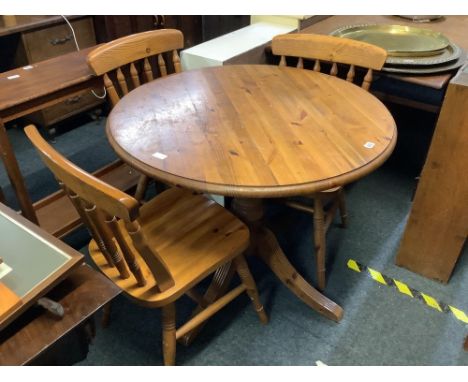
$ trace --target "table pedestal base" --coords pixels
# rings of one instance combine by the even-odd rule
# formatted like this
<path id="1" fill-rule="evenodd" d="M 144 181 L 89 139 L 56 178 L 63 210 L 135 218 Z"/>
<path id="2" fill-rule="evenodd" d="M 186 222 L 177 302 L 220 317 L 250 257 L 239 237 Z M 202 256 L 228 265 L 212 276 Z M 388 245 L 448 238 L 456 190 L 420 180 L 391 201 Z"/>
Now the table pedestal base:
<path id="1" fill-rule="evenodd" d="M 296 296 L 313 309 L 327 318 L 339 323 L 343 316 L 343 309 L 312 286 L 300 275 L 286 257 L 273 233 L 262 224 L 264 212 L 262 199 L 234 199 L 232 205 L 233 212 L 249 226 L 251 238 L 251 244 L 246 253 L 258 255 L 275 274 Z M 230 263 L 224 265 L 215 272 L 213 279 L 203 298 L 204 306 L 199 306 L 194 310 L 193 315 L 197 314 L 204 307 L 212 303 L 225 294 L 234 274 L 234 268 Z M 178 341 L 185 345 L 189 345 L 195 338 L 204 325 L 202 323 Z"/>
<path id="2" fill-rule="evenodd" d="M 277 240 L 273 233 L 262 224 L 263 214 L 264 216 L 263 203 L 261 199 L 234 199 L 232 207 L 235 214 L 245 222 L 249 227 L 251 235 L 251 246 L 250 250 L 260 257 L 282 282 L 285 285 L 300 299 L 314 310 L 326 317 L 337 322 L 341 321 L 343 314 L 343 309 L 338 305 L 326 297 L 308 283 L 298 272 L 289 261 L 279 245 Z"/>

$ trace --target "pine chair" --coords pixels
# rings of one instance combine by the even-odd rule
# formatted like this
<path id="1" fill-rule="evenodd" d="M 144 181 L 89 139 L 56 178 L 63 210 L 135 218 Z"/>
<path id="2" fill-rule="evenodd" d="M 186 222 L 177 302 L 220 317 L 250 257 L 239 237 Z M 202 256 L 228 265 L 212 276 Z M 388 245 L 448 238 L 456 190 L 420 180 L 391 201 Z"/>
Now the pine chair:
<path id="1" fill-rule="evenodd" d="M 170 188 L 141 206 L 136 199 L 90 175 L 70 162 L 54 150 L 42 137 L 34 126 L 25 127 L 26 134 L 73 203 L 93 237 L 89 245 L 89 253 L 96 266 L 128 296 L 135 302 L 144 306 L 162 308 L 162 332 L 164 365 L 175 365 L 176 340 L 195 328 L 243 292 L 248 294 L 262 323 L 267 323 L 267 316 L 259 299 L 256 286 L 243 255 L 249 244 L 249 231 L 245 224 L 219 205 L 202 195 L 179 188 Z M 232 261 L 242 283 L 208 306 L 203 296 L 194 289 L 198 283 L 224 265 Z M 188 295 L 204 309 L 177 330 L 175 319 L 175 301 L 184 294 Z"/>
<path id="2" fill-rule="evenodd" d="M 357 81 L 356 67 L 367 69 L 360 86 L 368 91 L 373 78 L 373 70 L 380 70 L 386 61 L 387 53 L 385 49 L 364 42 L 324 35 L 306 34 L 287 34 L 275 36 L 272 41 L 272 54 L 281 56 L 279 66 L 287 66 L 286 57 L 292 57 L 297 59 L 297 68 L 304 68 L 305 60 L 313 60 L 313 70 L 320 72 L 323 67 L 330 65 L 329 75 L 337 77 L 339 70 L 338 64 L 349 65 L 346 75 L 346 81 L 353 82 Z M 314 237 L 318 287 L 323 290 L 326 284 L 326 233 L 338 209 L 340 211 L 342 226 L 347 227 L 347 216 L 344 191 L 342 187 L 336 187 L 307 197 L 313 199 L 313 207 L 300 201 L 286 200 L 286 204 L 291 207 L 314 215 Z"/>
<path id="3" fill-rule="evenodd" d="M 128 92 L 144 83 L 149 82 L 156 78 L 166 76 L 172 72 L 177 73 L 181 72 L 181 65 L 177 50 L 183 48 L 184 40 L 182 32 L 174 29 L 162 29 L 134 34 L 120 38 L 100 46 L 89 53 L 87 59 L 88 64 L 95 74 L 99 76 L 103 75 L 104 85 L 112 107 Z M 135 198 L 139 201 L 143 199 L 149 179 L 146 175 L 141 175 L 135 193 Z"/>

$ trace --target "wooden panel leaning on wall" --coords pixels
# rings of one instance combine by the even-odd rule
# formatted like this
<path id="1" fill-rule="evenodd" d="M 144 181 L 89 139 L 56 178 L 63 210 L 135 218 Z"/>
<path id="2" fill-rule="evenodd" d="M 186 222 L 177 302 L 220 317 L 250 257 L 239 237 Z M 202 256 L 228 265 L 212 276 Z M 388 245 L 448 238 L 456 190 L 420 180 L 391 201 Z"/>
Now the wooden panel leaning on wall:
<path id="1" fill-rule="evenodd" d="M 466 174 L 466 168 L 468 161 L 468 65 L 465 65 L 455 77 L 451 80 L 445 97 L 429 151 L 421 176 L 411 211 L 396 260 L 396 264 L 427 277 L 443 282 L 448 282 L 468 235 L 468 178 Z"/>

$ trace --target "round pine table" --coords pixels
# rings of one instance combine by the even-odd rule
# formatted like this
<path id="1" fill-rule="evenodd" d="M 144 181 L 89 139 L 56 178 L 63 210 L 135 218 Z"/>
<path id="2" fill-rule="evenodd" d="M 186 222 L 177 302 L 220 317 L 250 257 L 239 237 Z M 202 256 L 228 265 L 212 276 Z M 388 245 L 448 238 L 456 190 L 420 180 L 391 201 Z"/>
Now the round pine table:
<path id="1" fill-rule="evenodd" d="M 309 306 L 332 320 L 339 321 L 343 314 L 342 308 L 318 291 L 303 279 L 284 254 L 272 232 L 261 223 L 263 215 L 262 198 L 284 197 L 308 194 L 342 185 L 358 179 L 373 171 L 387 159 L 395 147 L 397 133 L 395 123 L 390 113 L 379 100 L 359 87 L 338 78 L 308 70 L 264 65 L 234 65 L 206 68 L 168 76 L 141 86 L 128 94 L 115 106 L 108 118 L 106 132 L 113 149 L 127 163 L 143 173 L 166 183 L 202 192 L 234 197 L 233 209 L 251 228 L 251 251 L 259 255 L 284 284 Z M 221 268 L 215 276 L 214 286 L 207 291 L 207 300 L 216 298 L 229 278 L 229 271 Z"/>

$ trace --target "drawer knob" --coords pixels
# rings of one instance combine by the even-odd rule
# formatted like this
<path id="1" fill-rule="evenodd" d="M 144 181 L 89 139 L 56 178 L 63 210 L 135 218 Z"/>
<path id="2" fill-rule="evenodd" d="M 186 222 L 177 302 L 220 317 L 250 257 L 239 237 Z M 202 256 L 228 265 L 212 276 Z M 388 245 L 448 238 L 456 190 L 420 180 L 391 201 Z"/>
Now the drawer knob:
<path id="1" fill-rule="evenodd" d="M 82 96 L 81 95 L 77 95 L 79 96 L 72 97 L 66 100 L 65 103 L 65 104 L 70 105 L 77 103 L 82 99 Z"/>
<path id="2" fill-rule="evenodd" d="M 61 45 L 66 43 L 72 39 L 72 36 L 70 35 L 67 36 L 62 38 L 56 38 L 49 40 L 49 42 L 50 44 L 55 46 L 56 45 Z"/>

